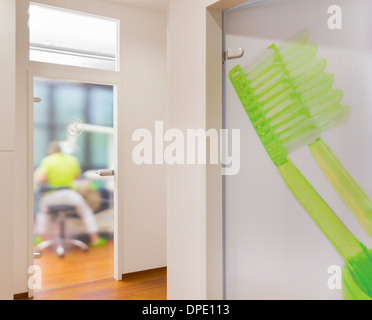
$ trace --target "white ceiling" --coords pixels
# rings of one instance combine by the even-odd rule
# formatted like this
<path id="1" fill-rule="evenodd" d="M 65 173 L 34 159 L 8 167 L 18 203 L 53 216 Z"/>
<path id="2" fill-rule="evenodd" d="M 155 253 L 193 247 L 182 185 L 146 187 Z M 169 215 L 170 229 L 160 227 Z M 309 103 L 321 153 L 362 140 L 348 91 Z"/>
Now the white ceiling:
<path id="1" fill-rule="evenodd" d="M 110 1 L 120 3 L 126 5 L 137 7 L 145 9 L 157 11 L 162 12 L 167 12 L 167 10 L 168 0 L 108 0 Z"/>

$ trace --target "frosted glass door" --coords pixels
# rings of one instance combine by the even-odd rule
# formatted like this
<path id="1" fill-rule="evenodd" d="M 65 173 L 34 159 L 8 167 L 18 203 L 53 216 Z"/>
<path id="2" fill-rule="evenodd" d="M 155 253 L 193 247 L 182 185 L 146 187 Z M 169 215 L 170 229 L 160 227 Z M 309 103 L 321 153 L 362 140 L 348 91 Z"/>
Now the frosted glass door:
<path id="1" fill-rule="evenodd" d="M 225 189 L 226 203 L 226 255 L 225 290 L 227 299 L 342 299 L 342 291 L 329 285 L 336 269 L 344 265 L 341 257 L 288 190 L 261 143 L 228 78 L 226 92 L 226 119 L 227 129 L 241 129 L 241 168 L 238 175 L 226 177 Z M 371 140 L 372 118 L 372 21 L 370 17 L 372 10 L 372 2 L 368 0 L 338 0 L 337 4 L 342 11 L 341 29 L 335 28 L 331 8 L 335 1 L 321 0 L 273 0 L 228 12 L 226 24 L 226 49 L 244 48 L 245 53 L 242 58 L 226 61 L 227 73 L 238 64 L 245 66 L 273 43 L 279 44 L 304 31 L 310 31 L 310 41 L 319 44 L 318 56 L 328 60 L 326 71 L 335 74 L 334 87 L 344 92 L 343 105 L 352 107 L 352 113 L 347 123 L 324 133 L 323 137 L 366 193 L 372 197 L 372 144 Z M 327 181 L 312 157 L 308 148 L 304 148 L 290 156 L 293 161 L 347 226 L 367 247 L 372 248 L 372 241 Z"/>

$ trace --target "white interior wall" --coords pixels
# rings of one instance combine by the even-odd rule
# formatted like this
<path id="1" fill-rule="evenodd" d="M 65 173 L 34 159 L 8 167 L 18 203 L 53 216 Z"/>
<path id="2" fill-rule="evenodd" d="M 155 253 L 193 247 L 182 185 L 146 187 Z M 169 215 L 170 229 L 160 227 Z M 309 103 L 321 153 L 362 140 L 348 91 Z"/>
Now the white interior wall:
<path id="1" fill-rule="evenodd" d="M 174 166 L 168 168 L 167 179 L 167 252 L 168 278 L 168 299 L 222 299 L 222 179 L 220 166 L 195 166 Z M 221 25 L 222 11 L 243 1 L 235 0 L 187 0 L 170 0 L 168 10 L 168 70 L 169 96 L 168 127 L 184 130 L 193 129 L 222 128 L 222 32 Z"/>
<path id="2" fill-rule="evenodd" d="M 123 81 L 125 110 L 124 117 L 126 119 L 123 133 L 124 137 L 121 141 L 125 155 L 124 173 L 123 178 L 124 215 L 123 238 L 124 247 L 123 274 L 166 266 L 166 167 L 159 165 L 149 165 L 138 166 L 133 163 L 132 156 L 132 151 L 136 144 L 132 142 L 132 133 L 139 128 L 147 129 L 154 133 L 154 127 L 155 121 L 166 121 L 167 94 L 166 81 L 166 14 L 137 9 L 133 10 L 125 9 L 125 15 L 126 25 L 122 31 L 122 58 L 121 63 L 124 75 Z"/>
<path id="3" fill-rule="evenodd" d="M 14 103 L 15 89 L 14 85 L 15 81 L 15 30 L 14 28 L 15 24 L 15 15 L 14 11 L 15 1 L 6 0 L 1 2 L 0 20 L 2 24 L 2 28 L 0 30 L 0 38 L 3 42 L 0 54 L 1 71 L 4 76 L 0 81 L 1 113 L 0 122 L 0 126 L 2 133 L 0 136 L 0 150 L 7 151 L 13 151 L 15 147 L 15 138 L 14 134 L 15 124 L 14 120 L 15 118 L 15 112 Z"/>
<path id="4" fill-rule="evenodd" d="M 1 182 L 0 185 L 0 201 L 1 205 L 0 214 L 0 239 L 3 245 L 0 261 L 1 270 L 0 268 L 0 300 L 11 299 L 13 298 L 13 256 L 14 252 L 13 247 L 13 241 L 12 241 L 14 233 L 14 190 L 13 184 L 14 164 L 14 152 L 6 152 L 0 151 L 0 164 L 3 169 Z"/>
<path id="5" fill-rule="evenodd" d="M 167 9 L 167 4 L 168 0 L 108 0 L 110 1 L 120 3 L 124 5 L 132 6 L 145 9 L 148 10 L 152 10 L 160 12 L 166 13 Z"/>
<path id="6" fill-rule="evenodd" d="M 123 150 L 124 170 L 120 178 L 123 194 L 117 195 L 123 205 L 122 219 L 123 225 L 119 227 L 121 233 L 123 259 L 119 273 L 124 274 L 154 268 L 166 266 L 166 187 L 165 168 L 160 166 L 146 167 L 136 167 L 132 161 L 132 134 L 135 129 L 142 128 L 152 130 L 156 120 L 164 120 L 166 107 L 166 14 L 162 13 L 129 7 L 97 0 L 41 0 L 37 2 L 59 7 L 66 7 L 77 11 L 93 13 L 121 20 L 120 38 L 121 42 L 121 67 L 122 105 L 118 105 L 124 115 L 119 143 Z M 17 5 L 17 77 L 16 144 L 17 148 L 15 161 L 17 170 L 14 181 L 17 186 L 15 214 L 16 224 L 14 239 L 15 249 L 14 265 L 15 275 L 15 284 L 14 293 L 27 292 L 27 269 L 29 262 L 27 214 L 27 167 L 27 151 L 28 135 L 27 131 L 28 79 L 28 70 L 40 68 L 51 71 L 51 66 L 44 66 L 28 61 L 27 0 L 18 0 Z M 70 67 L 62 67 L 68 71 Z M 89 74 L 89 70 L 81 71 Z"/>
<path id="7" fill-rule="evenodd" d="M 15 108 L 15 0 L 4 0 L 0 2 L 0 19 L 1 23 L 0 34 L 0 41 L 2 45 L 0 52 L 0 67 L 2 71 L 2 75 L 0 78 L 0 108 L 1 112 L 0 123 L 0 165 L 2 169 L 0 184 L 0 241 L 3 245 L 0 260 L 0 300 L 13 299 L 13 245 L 14 215 L 14 190 L 13 186 L 15 137 L 15 124 L 14 120 Z"/>
<path id="8" fill-rule="evenodd" d="M 206 298 L 205 286 L 205 166 L 194 165 L 192 166 L 173 166 L 168 168 L 167 179 L 167 224 L 168 292 L 168 299 L 202 299 Z M 206 128 L 205 108 L 203 108 L 203 97 L 205 97 L 205 76 L 203 67 L 204 63 L 201 58 L 203 50 L 203 19 L 200 0 L 170 0 L 168 11 L 168 62 L 169 104 L 168 119 L 170 128 L 177 128 L 186 132 L 187 129 Z"/>

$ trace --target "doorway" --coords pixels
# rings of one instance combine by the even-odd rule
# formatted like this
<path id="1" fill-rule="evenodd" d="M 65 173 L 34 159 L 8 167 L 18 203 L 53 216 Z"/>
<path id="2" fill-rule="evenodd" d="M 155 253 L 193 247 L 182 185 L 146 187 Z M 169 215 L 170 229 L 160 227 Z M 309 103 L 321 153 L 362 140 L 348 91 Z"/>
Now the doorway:
<path id="1" fill-rule="evenodd" d="M 115 86 L 38 77 L 33 77 L 33 94 L 34 98 L 33 119 L 33 159 L 34 181 L 34 252 L 41 252 L 41 259 L 34 259 L 34 264 L 40 268 L 42 277 L 40 287 L 36 288 L 35 293 L 39 290 L 45 290 L 97 280 L 112 278 L 114 274 L 114 226 L 115 208 L 114 204 L 115 182 L 113 176 L 116 162 L 114 105 L 115 105 Z M 102 169 L 111 170 L 112 174 L 101 176 L 97 174 Z"/>

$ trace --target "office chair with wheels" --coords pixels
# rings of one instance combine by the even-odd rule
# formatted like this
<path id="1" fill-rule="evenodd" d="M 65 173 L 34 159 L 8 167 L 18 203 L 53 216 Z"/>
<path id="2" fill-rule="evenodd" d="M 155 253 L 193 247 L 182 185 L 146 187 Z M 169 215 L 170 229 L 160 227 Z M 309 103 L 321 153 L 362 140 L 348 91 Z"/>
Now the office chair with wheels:
<path id="1" fill-rule="evenodd" d="M 57 246 L 56 251 L 57 255 L 62 258 L 65 257 L 65 244 L 71 244 L 82 249 L 84 252 L 88 252 L 89 248 L 85 243 L 79 240 L 66 238 L 66 223 L 67 219 L 72 218 L 78 218 L 80 217 L 76 214 L 76 210 L 74 206 L 61 204 L 48 207 L 49 212 L 54 218 L 58 220 L 59 224 L 59 235 L 54 239 L 44 241 L 37 245 L 35 249 L 38 252 L 40 252 L 47 248 L 55 245 Z M 50 191 L 64 190 L 67 188 L 53 188 L 45 185 L 40 188 L 39 192 L 44 193 Z"/>

